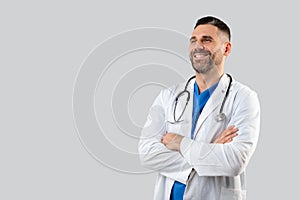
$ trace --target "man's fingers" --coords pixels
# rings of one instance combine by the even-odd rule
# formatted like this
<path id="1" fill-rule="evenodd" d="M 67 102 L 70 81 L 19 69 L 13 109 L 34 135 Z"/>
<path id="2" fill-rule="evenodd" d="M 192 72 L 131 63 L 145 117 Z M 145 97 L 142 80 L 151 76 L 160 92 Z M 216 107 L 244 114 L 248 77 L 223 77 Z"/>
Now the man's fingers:
<path id="1" fill-rule="evenodd" d="M 161 141 L 162 143 L 166 145 L 166 144 L 170 143 L 174 140 L 176 140 L 177 134 L 171 133 L 166 133 L 162 136 Z"/>
<path id="2" fill-rule="evenodd" d="M 222 134 L 223 137 L 225 137 L 229 135 L 236 134 L 234 133 L 238 132 L 238 128 L 232 127 L 234 128 L 229 128 L 225 130 Z"/>
<path id="3" fill-rule="evenodd" d="M 174 150 L 179 151 L 180 149 L 180 144 L 183 137 L 184 136 L 178 135 L 180 134 L 171 133 L 167 133 L 162 136 L 161 143 L 165 145 L 169 150 Z"/>
<path id="4" fill-rule="evenodd" d="M 233 138 L 237 136 L 238 128 L 237 128 L 233 125 L 231 126 L 230 126 L 222 132 L 220 136 L 213 142 L 216 143 L 221 143 L 223 144 L 231 142 L 233 139 Z"/>
<path id="5" fill-rule="evenodd" d="M 232 137 L 233 135 L 237 135 L 238 129 L 233 131 L 232 131 L 224 135 L 224 137 Z"/>
<path id="6" fill-rule="evenodd" d="M 224 139 L 225 143 L 229 141 L 232 141 L 234 137 L 235 137 L 239 134 L 235 133 L 231 133 L 233 134 L 227 135 Z"/>
<path id="7" fill-rule="evenodd" d="M 227 140 L 223 141 L 223 144 L 225 144 L 233 141 L 233 138 L 228 138 Z"/>

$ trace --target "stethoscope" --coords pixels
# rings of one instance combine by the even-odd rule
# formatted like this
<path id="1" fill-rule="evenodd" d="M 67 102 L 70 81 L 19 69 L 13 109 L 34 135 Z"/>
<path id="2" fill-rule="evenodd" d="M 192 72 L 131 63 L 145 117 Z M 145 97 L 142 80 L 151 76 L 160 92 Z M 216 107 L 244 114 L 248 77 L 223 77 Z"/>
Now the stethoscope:
<path id="1" fill-rule="evenodd" d="M 195 78 L 197 76 L 193 76 L 188 79 L 188 80 L 183 91 L 182 91 L 176 96 L 175 101 L 174 110 L 173 112 L 174 122 L 167 121 L 172 124 L 173 124 L 177 123 L 182 122 L 181 118 L 183 115 L 186 109 L 188 103 L 190 99 L 190 93 L 187 89 L 188 86 L 191 80 Z M 221 105 L 219 113 L 215 118 L 216 121 L 219 122 L 225 120 L 226 116 L 224 112 L 223 113 L 223 108 L 229 93 L 232 81 L 232 79 L 231 75 L 227 74 L 226 74 L 229 78 L 229 84 L 227 88 L 226 92 Z M 186 93 L 187 95 L 186 102 L 184 107 L 181 113 L 177 119 L 176 118 L 176 114 L 175 116 L 178 100 L 181 96 L 185 95 Z"/>

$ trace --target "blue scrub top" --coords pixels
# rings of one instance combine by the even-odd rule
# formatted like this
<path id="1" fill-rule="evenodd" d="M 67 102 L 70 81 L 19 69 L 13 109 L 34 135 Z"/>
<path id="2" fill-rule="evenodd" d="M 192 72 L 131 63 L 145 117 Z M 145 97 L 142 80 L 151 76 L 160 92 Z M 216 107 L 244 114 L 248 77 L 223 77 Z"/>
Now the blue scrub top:
<path id="1" fill-rule="evenodd" d="M 193 106 L 192 120 L 191 139 L 195 138 L 194 137 L 194 134 L 197 121 L 206 103 L 214 91 L 218 84 L 218 83 L 215 84 L 211 87 L 201 93 L 199 93 L 199 89 L 197 84 L 195 81 L 194 86 Z M 175 181 L 171 192 L 170 200 L 183 200 L 183 197 L 186 185 L 177 181 Z"/>
<path id="2" fill-rule="evenodd" d="M 214 91 L 218 84 L 218 83 L 215 84 L 211 87 L 199 94 L 199 90 L 198 86 L 195 81 L 194 88 L 194 94 L 193 98 L 194 98 L 193 108 L 192 121 L 191 138 L 192 139 L 194 138 L 194 134 L 197 121 L 206 103 Z"/>

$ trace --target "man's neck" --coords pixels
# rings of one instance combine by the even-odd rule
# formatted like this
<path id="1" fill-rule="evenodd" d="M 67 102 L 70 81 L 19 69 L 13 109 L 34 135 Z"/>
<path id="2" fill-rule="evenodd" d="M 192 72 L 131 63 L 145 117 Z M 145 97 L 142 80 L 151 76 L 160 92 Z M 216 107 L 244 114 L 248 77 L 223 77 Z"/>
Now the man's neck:
<path id="1" fill-rule="evenodd" d="M 213 69 L 208 72 L 204 74 L 202 72 L 201 74 L 196 72 L 196 82 L 200 91 L 199 91 L 200 93 L 204 91 L 212 86 L 218 82 L 224 73 L 224 71 L 218 71 L 214 69 Z"/>

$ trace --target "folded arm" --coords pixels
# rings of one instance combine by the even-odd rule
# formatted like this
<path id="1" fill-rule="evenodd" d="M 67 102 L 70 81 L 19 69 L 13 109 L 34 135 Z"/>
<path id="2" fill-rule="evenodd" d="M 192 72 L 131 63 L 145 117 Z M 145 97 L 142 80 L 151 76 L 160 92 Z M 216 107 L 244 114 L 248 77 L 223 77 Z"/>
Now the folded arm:
<path id="1" fill-rule="evenodd" d="M 161 138 L 166 132 L 165 108 L 162 104 L 163 102 L 160 94 L 151 108 L 141 135 L 139 142 L 139 153 L 141 165 L 147 168 L 158 172 L 167 177 L 184 182 L 187 178 L 190 171 L 191 167 L 188 163 L 182 156 L 179 152 L 170 150 L 164 146 L 161 142 Z"/>
<path id="2" fill-rule="evenodd" d="M 192 140 L 188 138 L 183 138 L 180 145 L 180 149 L 182 154 L 189 164 L 195 169 L 199 176 L 236 176 L 243 172 L 249 161 L 255 149 L 258 140 L 260 124 L 260 108 L 256 93 L 252 93 L 236 104 L 229 124 L 234 124 L 239 129 L 238 134 L 231 142 L 223 144 L 217 143 L 206 143 Z"/>
<path id="3" fill-rule="evenodd" d="M 259 133 L 260 112 L 259 103 L 256 94 L 252 94 L 240 102 L 235 110 L 231 119 L 230 124 L 234 124 L 238 129 L 232 126 L 228 128 L 212 143 L 208 143 L 197 141 L 172 133 L 168 133 L 164 135 L 162 141 L 167 148 L 176 151 L 180 151 L 184 158 L 196 171 L 201 176 L 235 176 L 241 173 L 246 166 L 255 149 Z"/>

